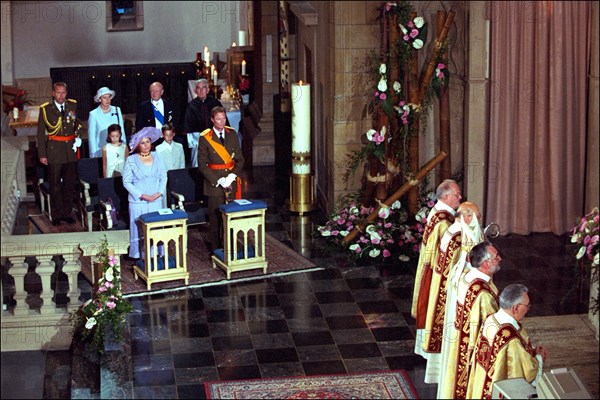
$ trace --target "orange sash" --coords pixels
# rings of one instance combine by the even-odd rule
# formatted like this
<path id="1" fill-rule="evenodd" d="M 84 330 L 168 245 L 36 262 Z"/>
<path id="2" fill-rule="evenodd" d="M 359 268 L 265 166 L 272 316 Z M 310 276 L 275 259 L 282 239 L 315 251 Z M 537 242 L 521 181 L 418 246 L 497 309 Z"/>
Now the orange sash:
<path id="1" fill-rule="evenodd" d="M 58 136 L 54 135 L 52 136 L 48 136 L 49 141 L 50 140 L 57 141 L 62 141 L 66 142 L 71 140 L 75 140 L 76 139 L 76 135 L 64 136 Z M 80 147 L 77 147 L 77 152 L 76 150 L 77 157 L 76 157 L 79 161 L 80 157 Z"/>

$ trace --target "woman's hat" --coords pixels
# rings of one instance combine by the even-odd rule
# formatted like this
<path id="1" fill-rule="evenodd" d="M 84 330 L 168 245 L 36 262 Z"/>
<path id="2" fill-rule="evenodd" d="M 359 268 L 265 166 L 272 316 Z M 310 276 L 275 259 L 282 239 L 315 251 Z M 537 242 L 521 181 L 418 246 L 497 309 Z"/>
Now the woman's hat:
<path id="1" fill-rule="evenodd" d="M 139 143 L 144 137 L 148 137 L 152 143 L 162 137 L 162 134 L 160 129 L 153 127 L 145 127 L 131 136 L 129 143 L 130 150 L 133 152 Z"/>
<path id="2" fill-rule="evenodd" d="M 114 90 L 111 90 L 107 87 L 101 87 L 97 92 L 95 96 L 94 97 L 94 101 L 98 103 L 100 102 L 100 97 L 106 94 L 110 94 L 110 98 L 111 100 L 115 97 L 116 93 Z"/>

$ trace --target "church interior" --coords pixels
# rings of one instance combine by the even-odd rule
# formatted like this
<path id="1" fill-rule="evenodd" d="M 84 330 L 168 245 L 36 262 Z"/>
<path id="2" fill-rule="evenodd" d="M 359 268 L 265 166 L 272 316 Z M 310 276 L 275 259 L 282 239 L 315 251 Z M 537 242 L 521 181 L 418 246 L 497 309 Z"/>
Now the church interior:
<path id="1" fill-rule="evenodd" d="M 597 269 L 597 236 L 587 253 L 596 254 L 596 283 L 572 239 L 572 230 L 598 204 L 599 10 L 597 2 L 467 2 L 295 1 L 169 2 L 158 1 L 60 2 L 2 1 L 2 282 L 2 398 L 206 398 L 205 382 L 405 370 L 415 397 L 436 398 L 437 384 L 425 383 L 426 360 L 415 352 L 416 323 L 410 312 L 418 257 L 367 255 L 356 258 L 320 231 L 352 198 L 376 208 L 396 197 L 413 217 L 420 189 L 431 192 L 446 177 L 458 180 L 463 198 L 480 206 L 483 226 L 496 225 L 500 232 L 489 239 L 502 257 L 501 270 L 493 279 L 499 289 L 518 282 L 528 286 L 531 306 L 523 322 L 533 342 L 550 349 L 544 370 L 571 368 L 591 398 L 600 397 L 598 357 Z M 148 85 L 159 80 L 174 108 L 176 140 L 186 145 L 186 169 L 191 167 L 183 120 L 197 78 L 207 78 L 211 93 L 226 107 L 229 122 L 239 134 L 245 165 L 242 176 L 244 198 L 266 203 L 263 226 L 267 236 L 308 260 L 313 269 L 268 274 L 235 272 L 216 283 L 186 285 L 124 296 L 134 310 L 127 316 L 127 339 L 121 351 L 91 366 L 71 339 L 69 313 L 93 295 L 93 268 L 96 246 L 105 236 L 124 268 L 132 268 L 127 256 L 128 229 L 107 229 L 103 215 L 74 209 L 77 225 L 52 226 L 48 218 L 36 145 L 40 104 L 52 100 L 52 82 L 66 81 L 69 97 L 76 100 L 85 144 L 89 112 L 98 105 L 92 99 L 102 85 L 115 90 L 113 104 L 121 108 L 127 137 L 135 133 L 137 105 L 148 98 Z M 386 25 L 391 8 L 406 4 L 428 24 L 406 42 L 416 56 L 409 70 L 390 61 L 387 71 L 380 69 L 407 27 Z M 416 127 L 416 135 L 387 143 L 400 146 L 403 163 L 374 168 L 376 158 L 353 158 L 386 131 L 403 133 L 401 116 Z M 198 245 L 188 238 L 208 237 L 206 225 L 187 226 L 188 267 L 193 268 Z M 403 79 L 383 87 L 378 78 L 394 73 Z M 408 114 L 422 112 L 416 101 L 430 105 L 418 121 Z M 431 92 L 423 83 L 430 63 Z M 391 104 L 403 92 L 413 100 Z M 309 97 L 297 94 L 307 88 Z"/>

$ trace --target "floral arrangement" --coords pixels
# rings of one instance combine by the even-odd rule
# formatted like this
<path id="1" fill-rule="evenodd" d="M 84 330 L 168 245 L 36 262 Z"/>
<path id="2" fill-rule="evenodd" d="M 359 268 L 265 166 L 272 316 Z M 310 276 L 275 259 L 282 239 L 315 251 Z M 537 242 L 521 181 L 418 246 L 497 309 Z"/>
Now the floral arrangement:
<path id="1" fill-rule="evenodd" d="M 448 87 L 450 74 L 447 68 L 447 64 L 444 62 L 438 62 L 431 84 L 434 91 L 438 98 L 443 98 L 444 92 Z"/>
<path id="2" fill-rule="evenodd" d="M 599 271 L 598 273 L 600 248 L 599 245 L 599 208 L 595 207 L 592 211 L 581 218 L 579 223 L 571 230 L 571 242 L 579 244 L 579 248 L 576 254 L 576 259 L 581 261 L 582 273 L 585 272 L 586 264 L 591 268 L 591 282 L 596 282 L 599 278 Z M 592 297 L 590 307 L 594 315 L 600 310 L 598 293 L 596 293 L 596 298 Z"/>
<path id="3" fill-rule="evenodd" d="M 71 317 L 75 331 L 80 334 L 83 340 L 90 339 L 92 344 L 99 353 L 103 353 L 105 336 L 108 330 L 112 330 L 115 340 L 119 341 L 123 339 L 122 333 L 126 316 L 132 309 L 131 305 L 123 299 L 121 291 L 120 270 L 119 261 L 109 249 L 106 235 L 102 240 L 98 255 L 99 263 L 102 267 L 102 274 L 97 283 L 98 288 L 93 299 L 86 301 Z"/>
<path id="4" fill-rule="evenodd" d="M 25 105 L 31 105 L 32 101 L 26 98 L 27 92 L 24 90 L 19 90 L 13 99 L 9 101 L 5 102 L 5 113 L 9 113 L 15 108 L 16 108 L 22 111 Z"/>
<path id="5" fill-rule="evenodd" d="M 240 80 L 238 86 L 240 93 L 245 94 L 249 92 L 250 88 L 250 78 L 244 75 L 240 75 Z"/>
<path id="6" fill-rule="evenodd" d="M 417 17 L 407 22 L 406 27 L 400 22 L 399 26 L 403 34 L 402 39 L 402 43 L 407 47 L 412 47 L 418 50 L 422 48 L 427 37 L 427 25 L 425 21 L 422 17 Z"/>
<path id="7" fill-rule="evenodd" d="M 419 211 L 413 221 L 408 221 L 408 212 L 402 209 L 400 201 L 395 201 L 390 207 L 380 206 L 377 218 L 365 228 L 364 232 L 358 235 L 347 247 L 348 255 L 355 260 L 363 258 L 375 261 L 384 261 L 396 259 L 405 262 L 418 255 L 428 214 L 431 209 L 435 204 L 435 193 L 426 193 L 421 195 L 421 202 Z M 330 217 L 326 224 L 317 228 L 318 232 L 332 244 L 342 246 L 343 238 L 349 234 L 356 226 L 360 222 L 366 218 L 374 211 L 374 207 L 363 207 L 354 202 Z"/>

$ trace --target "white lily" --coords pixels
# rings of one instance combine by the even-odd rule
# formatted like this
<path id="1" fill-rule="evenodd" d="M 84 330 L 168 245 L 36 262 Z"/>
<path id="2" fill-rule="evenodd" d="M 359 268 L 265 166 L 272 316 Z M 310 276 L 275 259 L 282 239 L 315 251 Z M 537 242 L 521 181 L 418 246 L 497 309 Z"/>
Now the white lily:
<path id="1" fill-rule="evenodd" d="M 86 329 L 90 329 L 94 327 L 95 326 L 97 322 L 95 318 L 93 317 L 92 317 L 86 320 L 85 327 Z"/>
<path id="2" fill-rule="evenodd" d="M 581 246 L 576 256 L 576 259 L 581 259 L 585 253 L 586 252 L 586 248 L 585 246 Z"/>
<path id="3" fill-rule="evenodd" d="M 378 214 L 379 218 L 385 219 L 389 217 L 390 213 L 390 211 L 388 207 L 386 206 L 382 206 L 379 210 Z"/>
<path id="4" fill-rule="evenodd" d="M 424 43 L 423 42 L 421 39 L 415 39 L 412 44 L 415 49 L 417 49 L 417 50 L 422 48 Z"/>
<path id="5" fill-rule="evenodd" d="M 386 74 L 387 68 L 385 63 L 382 63 L 379 68 L 379 73 L 383 75 L 384 74 Z"/>
<path id="6" fill-rule="evenodd" d="M 373 249 L 369 252 L 369 256 L 373 258 L 375 258 L 380 255 L 380 250 L 378 249 Z"/>
<path id="7" fill-rule="evenodd" d="M 349 232 L 345 230 L 339 232 L 341 236 L 345 237 L 346 236 L 350 233 Z"/>
<path id="8" fill-rule="evenodd" d="M 394 81 L 393 86 L 394 91 L 396 92 L 400 92 L 401 88 L 401 84 L 397 81 Z"/>
<path id="9" fill-rule="evenodd" d="M 356 251 L 359 247 L 359 245 L 357 244 L 353 244 L 349 246 L 349 249 L 353 251 Z"/>
<path id="10" fill-rule="evenodd" d="M 368 226 L 367 227 L 365 230 L 366 232 L 367 233 L 371 235 L 376 232 L 376 229 L 374 225 L 372 224 Z"/>
<path id="11" fill-rule="evenodd" d="M 416 17 L 413 21 L 416 27 L 419 29 L 424 25 L 425 21 L 423 17 Z"/>
<path id="12" fill-rule="evenodd" d="M 331 236 L 331 232 L 329 230 L 325 230 L 321 232 L 321 235 L 326 237 Z"/>
<path id="13" fill-rule="evenodd" d="M 405 36 L 408 32 L 407 29 L 401 24 L 399 24 L 399 26 Z"/>
<path id="14" fill-rule="evenodd" d="M 359 210 L 357 207 L 354 206 L 349 209 L 349 213 L 353 215 L 358 215 L 360 211 Z"/>
<path id="15" fill-rule="evenodd" d="M 114 277 L 113 273 L 113 269 L 111 268 L 110 268 L 106 271 L 105 276 L 106 281 L 111 282 L 113 281 Z"/>
<path id="16" fill-rule="evenodd" d="M 369 129 L 366 133 L 367 138 L 369 141 L 373 141 L 374 134 L 377 132 L 373 129 Z"/>
<path id="17" fill-rule="evenodd" d="M 396 200 L 396 201 L 392 203 L 391 208 L 394 209 L 400 209 L 401 207 L 401 202 L 398 200 Z"/>
<path id="18" fill-rule="evenodd" d="M 377 87 L 380 92 L 385 92 L 387 89 L 387 85 L 386 80 L 384 76 L 382 76 L 379 82 Z"/>

